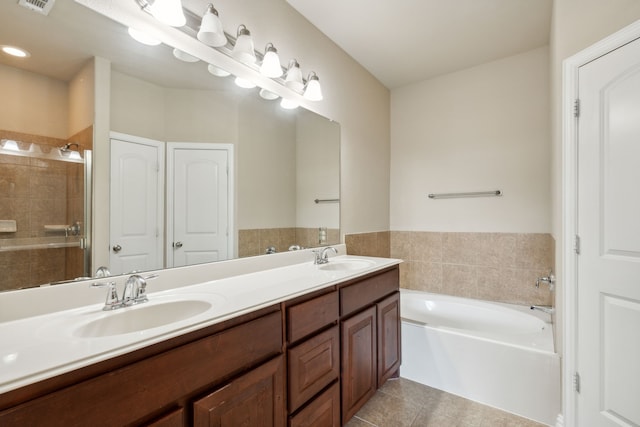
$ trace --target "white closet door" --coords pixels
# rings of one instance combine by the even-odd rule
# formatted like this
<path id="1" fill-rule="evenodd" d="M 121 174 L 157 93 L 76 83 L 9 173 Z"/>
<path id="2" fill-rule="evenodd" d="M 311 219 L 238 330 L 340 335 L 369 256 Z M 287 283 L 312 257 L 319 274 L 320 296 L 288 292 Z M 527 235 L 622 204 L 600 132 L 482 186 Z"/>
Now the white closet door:
<path id="1" fill-rule="evenodd" d="M 578 75 L 581 112 L 578 123 L 578 231 L 581 249 L 578 257 L 577 304 L 577 369 L 580 376 L 580 390 L 577 395 L 577 425 L 583 427 L 640 426 L 640 163 L 640 41 L 636 40 L 581 67 Z"/>
<path id="2" fill-rule="evenodd" d="M 168 211 L 168 229 L 167 252 L 168 266 L 182 266 L 228 259 L 232 255 L 230 241 L 230 227 L 231 197 L 229 175 L 229 170 L 232 157 L 230 145 L 194 143 L 168 143 L 168 184 L 167 189 Z"/>
<path id="3" fill-rule="evenodd" d="M 126 140 L 119 138 L 111 138 L 111 183 L 110 206 L 110 269 L 113 274 L 122 274 L 134 271 L 143 271 L 163 268 L 162 250 L 163 246 L 162 229 L 164 203 L 163 196 L 163 170 L 164 158 L 162 142 L 129 136 Z"/>

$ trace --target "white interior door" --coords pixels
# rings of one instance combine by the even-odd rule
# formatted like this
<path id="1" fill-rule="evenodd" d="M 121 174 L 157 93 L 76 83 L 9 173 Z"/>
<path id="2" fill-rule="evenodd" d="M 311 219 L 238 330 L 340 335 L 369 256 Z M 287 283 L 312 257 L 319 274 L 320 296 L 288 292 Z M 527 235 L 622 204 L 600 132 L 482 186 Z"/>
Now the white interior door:
<path id="1" fill-rule="evenodd" d="M 164 156 L 163 143 L 141 138 L 120 135 L 111 138 L 110 232 L 110 269 L 113 274 L 124 274 L 132 271 L 149 270 L 163 268 L 162 248 L 164 244 L 162 235 L 164 202 L 163 194 Z"/>
<path id="2" fill-rule="evenodd" d="M 167 229 L 168 227 L 167 254 L 168 266 L 182 266 L 228 259 L 233 254 L 230 223 L 232 200 L 230 167 L 232 163 L 232 146 L 224 144 L 186 143 L 168 143 L 168 184 L 167 188 L 168 212 Z"/>
<path id="3" fill-rule="evenodd" d="M 578 76 L 581 113 L 578 122 L 578 234 L 580 238 L 580 252 L 577 258 L 577 320 L 576 365 L 580 380 L 580 389 L 577 395 L 577 426 L 640 426 L 640 41 L 636 40 L 581 67 Z"/>

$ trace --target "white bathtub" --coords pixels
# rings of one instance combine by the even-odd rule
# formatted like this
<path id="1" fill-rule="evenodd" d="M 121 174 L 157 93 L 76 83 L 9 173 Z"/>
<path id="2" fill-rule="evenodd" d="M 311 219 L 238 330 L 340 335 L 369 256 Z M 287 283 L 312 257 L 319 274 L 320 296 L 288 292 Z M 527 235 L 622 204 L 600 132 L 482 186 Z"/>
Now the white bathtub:
<path id="1" fill-rule="evenodd" d="M 560 357 L 554 352 L 552 326 L 548 315 L 526 307 L 488 302 L 401 289 L 402 340 L 402 362 L 400 376 L 418 382 L 549 425 L 554 425 L 557 416 L 560 412 Z"/>

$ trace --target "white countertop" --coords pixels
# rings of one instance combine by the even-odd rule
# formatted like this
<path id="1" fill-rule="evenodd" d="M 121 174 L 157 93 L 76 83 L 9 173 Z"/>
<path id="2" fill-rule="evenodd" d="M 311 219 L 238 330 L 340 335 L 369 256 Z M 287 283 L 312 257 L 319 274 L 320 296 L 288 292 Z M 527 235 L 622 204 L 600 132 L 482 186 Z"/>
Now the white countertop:
<path id="1" fill-rule="evenodd" d="M 102 310 L 104 303 L 96 303 L 68 309 L 0 322 L 0 394 L 5 392 L 111 358 L 190 332 L 323 288 L 375 271 L 399 264 L 400 260 L 392 259 L 342 255 L 331 257 L 328 266 L 339 267 L 341 263 L 349 264 L 350 268 L 329 270 L 325 267 L 315 265 L 310 261 L 212 280 L 201 283 L 153 292 L 153 282 L 149 282 L 148 290 L 149 302 L 108 312 Z M 78 332 L 85 325 L 105 317 L 155 306 L 179 300 L 184 301 L 203 301 L 212 305 L 210 309 L 186 319 L 138 331 L 107 336 L 91 337 L 78 336 Z M 95 290 L 103 299 L 107 289 Z M 50 296 L 53 291 L 49 289 L 44 296 Z M 90 286 L 88 281 L 83 287 Z M 165 306 L 158 309 L 161 313 Z"/>

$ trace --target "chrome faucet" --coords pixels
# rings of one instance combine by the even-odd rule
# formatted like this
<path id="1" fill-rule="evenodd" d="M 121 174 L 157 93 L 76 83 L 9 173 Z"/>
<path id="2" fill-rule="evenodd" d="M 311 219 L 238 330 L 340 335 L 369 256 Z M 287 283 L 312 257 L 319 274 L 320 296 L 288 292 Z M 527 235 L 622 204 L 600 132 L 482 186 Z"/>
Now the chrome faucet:
<path id="1" fill-rule="evenodd" d="M 329 262 L 328 253 L 329 251 L 333 251 L 335 254 L 339 254 L 336 248 L 329 246 L 319 250 L 315 250 L 313 251 L 315 256 L 314 263 L 315 265 L 325 264 Z"/>
<path id="2" fill-rule="evenodd" d="M 554 314 L 555 310 L 552 306 L 547 306 L 533 305 L 529 307 L 532 310 L 538 310 L 550 315 L 553 314 Z"/>
<path id="3" fill-rule="evenodd" d="M 156 274 L 143 277 L 137 274 L 133 274 L 126 280 L 121 300 L 118 296 L 116 285 L 116 282 L 98 282 L 90 284 L 93 287 L 107 287 L 108 290 L 103 311 L 109 311 L 124 307 L 127 307 L 136 304 L 147 302 L 148 298 L 146 294 L 146 281 L 159 276 Z"/>
<path id="4" fill-rule="evenodd" d="M 538 277 L 535 283 L 536 288 L 540 288 L 540 283 L 545 283 L 550 286 L 549 287 L 550 291 L 553 291 L 555 286 L 555 277 L 552 271 L 550 271 L 548 275 L 543 277 Z"/>

